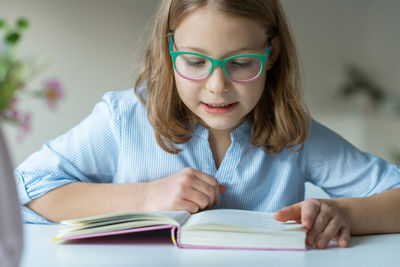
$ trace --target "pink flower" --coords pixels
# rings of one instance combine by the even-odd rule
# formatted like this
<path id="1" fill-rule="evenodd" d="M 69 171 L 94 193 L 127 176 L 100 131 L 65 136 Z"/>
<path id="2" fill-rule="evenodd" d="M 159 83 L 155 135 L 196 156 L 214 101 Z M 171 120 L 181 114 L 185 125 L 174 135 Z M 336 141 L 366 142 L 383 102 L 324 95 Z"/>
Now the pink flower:
<path id="1" fill-rule="evenodd" d="M 30 113 L 26 113 L 23 118 L 21 126 L 21 128 L 24 134 L 28 133 L 30 131 L 31 127 L 31 119 L 32 117 Z"/>
<path id="2" fill-rule="evenodd" d="M 63 98 L 64 96 L 63 88 L 58 80 L 54 79 L 49 79 L 51 80 L 47 80 L 44 84 L 43 93 L 48 106 L 51 110 L 55 110 L 59 100 Z"/>
<path id="3" fill-rule="evenodd" d="M 20 114 L 18 110 L 16 109 L 11 109 L 10 112 L 10 119 L 13 120 L 18 120 L 20 116 Z"/>
<path id="4" fill-rule="evenodd" d="M 1 117 L 6 120 L 13 122 L 16 122 L 18 125 L 19 123 L 21 113 L 18 111 L 17 104 L 18 100 L 16 97 L 12 97 L 8 105 L 7 109 L 0 113 Z"/>
<path id="5" fill-rule="evenodd" d="M 18 110 L 17 105 L 18 99 L 15 97 L 13 97 L 10 102 L 9 105 L 9 109 L 7 113 L 8 117 L 10 117 L 11 120 L 15 120 L 16 121 L 19 119 L 20 115 L 19 111 Z"/>
<path id="6" fill-rule="evenodd" d="M 26 135 L 30 132 L 31 128 L 31 123 L 32 117 L 30 113 L 26 113 L 21 117 L 23 118 L 19 118 L 20 129 L 17 139 L 19 142 L 23 142 L 22 141 Z"/>

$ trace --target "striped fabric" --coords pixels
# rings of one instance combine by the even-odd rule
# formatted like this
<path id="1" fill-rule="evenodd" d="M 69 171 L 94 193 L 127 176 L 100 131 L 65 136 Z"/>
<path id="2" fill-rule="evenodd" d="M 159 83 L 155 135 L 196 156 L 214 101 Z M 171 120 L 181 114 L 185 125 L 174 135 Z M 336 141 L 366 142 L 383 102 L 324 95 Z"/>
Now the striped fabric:
<path id="1" fill-rule="evenodd" d="M 216 169 L 208 141 L 208 130 L 199 124 L 195 126 L 192 138 L 187 143 L 178 145 L 183 151 L 175 155 L 163 151 L 156 143 L 153 130 L 147 119 L 145 106 L 139 102 L 132 89 L 127 91 L 107 93 L 95 107 L 92 114 L 67 133 L 48 142 L 18 167 L 15 172 L 24 221 L 31 223 L 51 223 L 23 205 L 53 189 L 69 183 L 79 181 L 99 183 L 110 183 L 148 182 L 171 175 L 186 167 L 194 168 L 212 175 L 228 187 L 218 208 L 233 208 L 263 211 L 275 211 L 304 199 L 304 184 L 307 180 L 321 187 L 332 197 L 355 196 L 366 196 L 378 193 L 391 188 L 400 187 L 400 167 L 387 162 L 374 155 L 361 152 L 341 137 L 317 122 L 313 120 L 311 132 L 303 149 L 299 152 L 292 152 L 287 148 L 277 155 L 266 154 L 261 148 L 250 145 L 250 124 L 246 121 L 231 133 L 232 143 L 219 168 Z"/>

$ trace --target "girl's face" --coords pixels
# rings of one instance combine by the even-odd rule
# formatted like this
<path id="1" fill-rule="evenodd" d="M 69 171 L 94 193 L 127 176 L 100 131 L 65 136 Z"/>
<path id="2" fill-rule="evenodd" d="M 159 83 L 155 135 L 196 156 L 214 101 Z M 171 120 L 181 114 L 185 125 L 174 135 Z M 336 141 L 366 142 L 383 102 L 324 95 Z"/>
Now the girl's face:
<path id="1" fill-rule="evenodd" d="M 200 81 L 194 81 L 188 80 L 174 73 L 178 94 L 184 103 L 202 122 L 212 132 L 229 134 L 233 129 L 240 125 L 244 118 L 255 106 L 259 100 L 264 89 L 269 59 L 265 64 L 263 73 L 257 80 L 247 83 L 238 83 L 231 80 L 226 76 L 220 66 L 216 66 L 211 74 L 207 79 Z M 183 20 L 174 33 L 174 50 L 199 53 L 217 59 L 243 54 L 265 54 L 268 38 L 263 27 L 255 22 L 226 15 L 210 7 L 205 7 L 197 10 Z"/>

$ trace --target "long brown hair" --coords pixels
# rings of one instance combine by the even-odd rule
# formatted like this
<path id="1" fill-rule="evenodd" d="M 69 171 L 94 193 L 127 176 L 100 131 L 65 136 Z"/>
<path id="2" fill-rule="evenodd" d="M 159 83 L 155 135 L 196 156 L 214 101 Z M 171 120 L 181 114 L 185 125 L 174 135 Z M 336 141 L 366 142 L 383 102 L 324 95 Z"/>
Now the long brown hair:
<path id="1" fill-rule="evenodd" d="M 179 97 L 174 80 L 172 61 L 169 55 L 169 35 L 173 33 L 186 16 L 199 8 L 209 5 L 226 14 L 255 21 L 263 25 L 269 37 L 280 38 L 280 53 L 272 68 L 268 72 L 267 79 L 263 93 L 255 108 L 247 115 L 251 123 L 252 144 L 256 146 L 262 146 L 267 153 L 277 154 L 287 147 L 303 146 L 309 131 L 310 123 L 303 100 L 300 88 L 300 76 L 298 59 L 293 39 L 284 13 L 279 0 L 163 0 L 154 20 L 151 34 L 146 49 L 144 63 L 135 85 L 135 91 L 139 99 L 146 105 L 148 119 L 154 129 L 157 142 L 166 152 L 175 153 L 181 151 L 174 146 L 187 142 L 191 137 L 193 126 L 198 120 L 185 106 Z M 145 98 L 138 92 L 138 88 L 143 84 L 147 86 Z"/>

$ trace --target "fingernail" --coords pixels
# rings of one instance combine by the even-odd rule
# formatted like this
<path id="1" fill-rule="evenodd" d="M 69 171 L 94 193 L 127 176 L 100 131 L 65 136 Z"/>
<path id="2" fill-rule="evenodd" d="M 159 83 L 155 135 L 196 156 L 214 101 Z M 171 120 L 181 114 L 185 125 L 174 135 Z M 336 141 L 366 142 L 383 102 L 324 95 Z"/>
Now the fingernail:
<path id="1" fill-rule="evenodd" d="M 344 240 L 339 240 L 339 247 L 347 247 L 347 242 Z"/>
<path id="2" fill-rule="evenodd" d="M 312 236 L 308 236 L 307 239 L 307 244 L 311 246 L 314 244 L 314 237 Z"/>
<path id="3" fill-rule="evenodd" d="M 318 248 L 325 248 L 326 246 L 324 241 L 323 240 L 319 240 L 316 245 L 317 245 Z"/>

